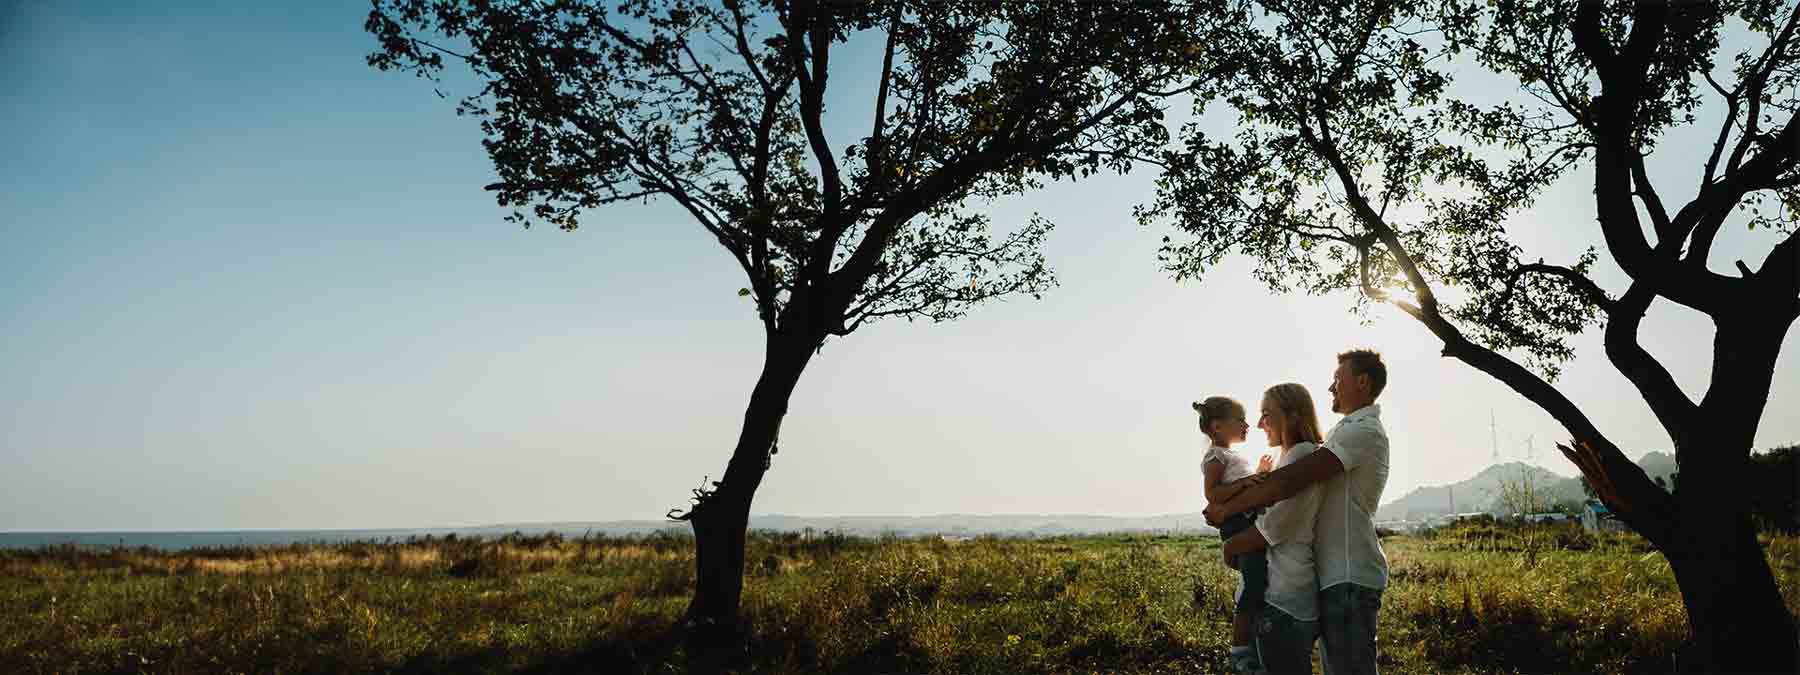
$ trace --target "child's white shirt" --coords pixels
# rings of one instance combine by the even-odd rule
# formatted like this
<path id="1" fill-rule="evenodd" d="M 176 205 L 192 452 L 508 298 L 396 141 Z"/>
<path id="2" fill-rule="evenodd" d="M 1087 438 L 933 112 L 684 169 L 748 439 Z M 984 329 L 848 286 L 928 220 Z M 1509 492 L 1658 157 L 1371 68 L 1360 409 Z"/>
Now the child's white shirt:
<path id="1" fill-rule="evenodd" d="M 1225 447 L 1220 446 L 1215 443 L 1206 452 L 1203 457 L 1203 462 L 1219 461 L 1224 465 L 1224 471 L 1221 477 L 1221 482 L 1232 482 L 1249 476 L 1254 473 L 1254 467 L 1247 458 Z"/>

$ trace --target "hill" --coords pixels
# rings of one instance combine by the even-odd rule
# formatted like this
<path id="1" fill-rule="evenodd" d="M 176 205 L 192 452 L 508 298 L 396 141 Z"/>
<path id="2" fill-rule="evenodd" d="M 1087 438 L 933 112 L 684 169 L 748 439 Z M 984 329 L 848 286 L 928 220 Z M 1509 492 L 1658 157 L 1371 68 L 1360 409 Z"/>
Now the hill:
<path id="1" fill-rule="evenodd" d="M 1376 520 L 1419 520 L 1434 516 L 1460 512 L 1500 512 L 1500 487 L 1505 482 L 1514 482 L 1529 478 L 1536 489 L 1544 491 L 1550 504 L 1580 502 L 1587 499 L 1579 478 L 1562 475 L 1548 469 L 1519 462 L 1509 462 L 1488 467 L 1474 477 L 1447 485 L 1420 487 L 1378 508 Z M 1667 478 L 1678 471 L 1673 454 L 1652 451 L 1644 455 L 1636 463 L 1653 478 Z"/>

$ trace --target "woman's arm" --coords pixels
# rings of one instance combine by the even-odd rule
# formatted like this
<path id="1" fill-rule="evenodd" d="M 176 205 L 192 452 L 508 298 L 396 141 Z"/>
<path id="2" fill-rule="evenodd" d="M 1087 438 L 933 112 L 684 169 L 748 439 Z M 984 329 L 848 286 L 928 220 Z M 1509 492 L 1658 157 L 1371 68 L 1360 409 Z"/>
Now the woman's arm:
<path id="1" fill-rule="evenodd" d="M 1208 459 L 1203 465 L 1203 483 L 1204 495 L 1209 503 L 1219 503 L 1232 492 L 1222 490 L 1226 485 L 1223 481 L 1224 463 L 1215 459 Z"/>
<path id="2" fill-rule="evenodd" d="M 1251 527 L 1225 541 L 1222 547 L 1222 553 L 1228 565 L 1235 569 L 1235 560 L 1239 555 L 1267 549 L 1269 544 L 1257 527 Z"/>

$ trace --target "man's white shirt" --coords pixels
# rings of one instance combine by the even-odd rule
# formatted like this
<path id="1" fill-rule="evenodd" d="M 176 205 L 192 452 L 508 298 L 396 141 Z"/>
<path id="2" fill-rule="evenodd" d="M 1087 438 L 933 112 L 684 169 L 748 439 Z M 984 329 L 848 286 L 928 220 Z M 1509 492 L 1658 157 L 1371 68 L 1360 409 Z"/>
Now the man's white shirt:
<path id="1" fill-rule="evenodd" d="M 1341 583 L 1354 583 L 1368 588 L 1385 589 L 1388 581 L 1388 565 L 1374 526 L 1373 517 L 1389 474 L 1389 440 L 1380 419 L 1380 406 L 1372 404 L 1352 412 L 1340 420 L 1327 436 L 1325 447 L 1338 458 L 1344 470 L 1323 483 L 1313 543 L 1317 559 L 1318 589 L 1322 590 Z"/>
<path id="2" fill-rule="evenodd" d="M 1315 524 L 1323 493 L 1322 485 L 1314 484 L 1271 506 L 1255 523 L 1268 545 L 1269 582 L 1264 601 L 1299 620 L 1312 621 L 1319 619 L 1317 571 L 1315 564 Z M 1278 468 L 1289 465 L 1314 451 L 1318 446 L 1309 442 L 1294 444 L 1278 463 Z"/>

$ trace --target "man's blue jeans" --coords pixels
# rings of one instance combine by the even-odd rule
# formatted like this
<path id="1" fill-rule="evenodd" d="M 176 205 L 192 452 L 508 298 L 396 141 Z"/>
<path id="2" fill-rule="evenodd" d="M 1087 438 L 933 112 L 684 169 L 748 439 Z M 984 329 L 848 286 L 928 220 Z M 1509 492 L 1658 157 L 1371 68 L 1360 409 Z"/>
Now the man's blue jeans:
<path id="1" fill-rule="evenodd" d="M 1325 675 L 1378 675 L 1376 633 L 1381 598 L 1384 589 L 1371 588 L 1352 583 L 1340 583 L 1320 591 L 1320 634 L 1324 671 Z"/>
<path id="2" fill-rule="evenodd" d="M 1318 634 L 1319 623 L 1315 621 L 1305 621 L 1297 619 L 1272 605 L 1265 604 L 1258 619 L 1255 640 L 1257 654 L 1265 671 L 1271 675 L 1283 675 L 1294 674 L 1307 675 L 1311 673 L 1312 646 Z"/>

